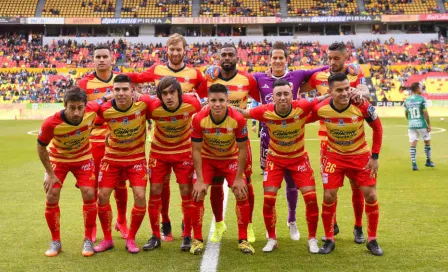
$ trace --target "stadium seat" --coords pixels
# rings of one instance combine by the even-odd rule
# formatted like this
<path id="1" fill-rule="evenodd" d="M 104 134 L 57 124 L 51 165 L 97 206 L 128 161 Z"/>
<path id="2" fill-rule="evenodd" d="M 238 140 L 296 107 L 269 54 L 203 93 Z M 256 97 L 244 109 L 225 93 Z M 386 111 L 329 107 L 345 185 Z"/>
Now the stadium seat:
<path id="1" fill-rule="evenodd" d="M 43 17 L 114 17 L 115 11 L 116 0 L 71 0 L 67 1 L 55 0 L 47 0 L 42 14 Z"/>
<path id="2" fill-rule="evenodd" d="M 288 16 L 316 16 L 349 15 L 353 15 L 358 14 L 358 6 L 356 0 L 347 1 L 341 0 L 336 0 L 332 1 L 328 0 L 290 0 L 288 6 Z"/>
<path id="3" fill-rule="evenodd" d="M 28 17 L 34 17 L 36 10 L 38 0 L 19 0 L 21 1 L 14 0 L 16 1 L 10 0 L 2 0 L 0 6 L 0 16 L 9 17 L 19 16 Z"/>
<path id="4" fill-rule="evenodd" d="M 224 0 L 201 0 L 200 11 L 200 16 L 203 17 L 257 17 L 276 16 L 280 11 L 280 5 L 278 0 L 240 0 L 236 1 Z"/>
<path id="5" fill-rule="evenodd" d="M 366 0 L 365 3 L 366 12 L 372 15 L 385 14 L 416 14 L 439 13 L 438 8 L 436 0 L 400 0 L 393 4 L 382 2 L 374 0 Z"/>
<path id="6" fill-rule="evenodd" d="M 124 0 L 122 9 L 121 10 L 121 17 L 162 17 L 191 17 L 192 15 L 191 0 L 166 0 L 162 1 L 158 0 Z"/>

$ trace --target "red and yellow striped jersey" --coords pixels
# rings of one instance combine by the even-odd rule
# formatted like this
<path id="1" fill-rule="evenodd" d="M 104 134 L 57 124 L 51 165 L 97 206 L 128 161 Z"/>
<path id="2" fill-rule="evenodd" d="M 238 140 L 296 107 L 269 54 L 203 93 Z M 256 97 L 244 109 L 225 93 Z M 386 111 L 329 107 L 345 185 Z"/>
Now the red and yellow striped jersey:
<path id="1" fill-rule="evenodd" d="M 98 116 L 107 123 L 110 132 L 106 140 L 106 147 L 104 159 L 117 162 L 131 162 L 145 160 L 146 124 L 147 116 L 152 99 L 148 96 L 142 96 L 139 101 L 132 103 L 129 109 L 123 111 L 117 108 L 114 99 L 102 105 Z"/>
<path id="2" fill-rule="evenodd" d="M 328 153 L 336 153 L 342 155 L 356 155 L 369 153 L 370 150 L 365 138 L 364 120 L 366 120 L 373 130 L 373 141 L 372 152 L 379 155 L 382 139 L 382 126 L 373 106 L 367 100 L 359 105 L 349 104 L 344 110 L 339 110 L 334 107 L 332 98 L 328 98 L 314 107 L 311 117 L 311 121 L 322 120 L 328 133 Z"/>
<path id="3" fill-rule="evenodd" d="M 234 159 L 238 158 L 238 147 L 236 142 L 243 142 L 248 140 L 248 133 L 245 119 L 240 113 L 230 107 L 227 108 L 227 112 L 225 118 L 218 123 L 212 117 L 210 108 L 206 107 L 194 116 L 192 125 L 193 129 L 191 136 L 192 141 L 196 142 L 200 142 L 204 141 L 202 147 L 202 155 L 204 158 L 219 159 Z"/>
<path id="4" fill-rule="evenodd" d="M 166 76 L 171 76 L 175 77 L 180 84 L 184 93 L 189 92 L 195 91 L 202 98 L 207 96 L 206 81 L 203 76 L 201 72 L 197 69 L 186 66 L 180 69 L 176 70 L 173 69 L 167 65 L 163 64 L 155 64 L 147 70 L 141 73 L 135 74 L 133 75 L 138 75 L 134 78 L 132 78 L 133 83 L 153 82 L 157 85 L 159 83 L 160 79 Z"/>
<path id="5" fill-rule="evenodd" d="M 314 73 L 308 82 L 312 89 L 316 89 L 319 95 L 323 95 L 327 94 L 329 86 L 328 85 L 328 79 L 331 74 L 329 69 L 319 72 Z M 364 75 L 362 69 L 359 69 L 358 75 L 354 76 L 349 73 L 348 68 L 345 73 L 350 83 L 350 86 L 356 88 L 360 84 L 365 84 L 365 80 Z M 320 121 L 320 127 L 318 133 L 319 138 L 322 142 L 327 140 L 327 132 L 325 129 L 325 125 Z"/>
<path id="6" fill-rule="evenodd" d="M 176 154 L 191 153 L 191 124 L 193 115 L 201 110 L 201 104 L 196 98 L 188 95 L 183 95 L 182 100 L 178 108 L 173 111 L 168 110 L 159 99 L 153 101 L 150 106 L 152 110 L 148 117 L 154 120 L 155 124 L 154 129 L 154 134 L 151 145 L 151 154 Z"/>
<path id="7" fill-rule="evenodd" d="M 242 109 L 246 109 L 249 96 L 256 100 L 256 101 L 260 102 L 260 95 L 258 89 L 257 83 L 253 76 L 247 73 L 242 71 L 238 71 L 232 78 L 228 79 L 223 79 L 220 73 L 218 78 L 212 82 L 207 80 L 208 87 L 213 84 L 219 83 L 224 85 L 227 87 L 228 91 L 229 104 Z"/>
<path id="8" fill-rule="evenodd" d="M 38 143 L 44 146 L 48 146 L 49 157 L 51 161 L 60 162 L 77 162 L 87 160 L 92 158 L 89 136 L 91 131 L 94 126 L 94 122 L 97 115 L 97 112 L 100 107 L 97 102 L 88 102 L 86 108 L 82 122 L 78 125 L 73 125 L 66 119 L 64 114 L 65 110 L 60 111 L 46 119 L 43 123 L 38 135 Z"/>
<path id="9" fill-rule="evenodd" d="M 308 115 L 311 111 L 313 106 L 317 104 L 319 100 L 315 99 L 312 103 L 305 99 L 292 101 L 291 110 L 288 114 L 284 116 L 280 115 L 276 112 L 274 104 L 261 105 L 250 110 L 249 112 L 252 118 L 265 123 L 268 129 L 270 137 L 269 146 L 269 154 L 276 157 L 287 158 L 297 158 L 301 156 L 305 153 L 305 125 Z"/>

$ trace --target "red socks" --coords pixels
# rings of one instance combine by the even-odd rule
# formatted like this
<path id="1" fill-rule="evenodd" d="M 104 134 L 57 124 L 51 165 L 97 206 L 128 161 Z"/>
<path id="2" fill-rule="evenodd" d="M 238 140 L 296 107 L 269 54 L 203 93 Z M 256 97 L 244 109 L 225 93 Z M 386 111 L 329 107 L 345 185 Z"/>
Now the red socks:
<path id="1" fill-rule="evenodd" d="M 379 206 L 377 201 L 373 202 L 375 203 L 365 203 L 366 205 L 365 207 L 366 211 L 368 227 L 368 239 L 369 243 L 372 240 L 376 239 L 376 234 L 378 225 L 379 217 Z"/>
<path id="2" fill-rule="evenodd" d="M 47 224 L 51 233 L 52 239 L 53 241 L 57 240 L 60 241 L 60 209 L 58 203 L 51 204 L 47 202 L 46 203 L 45 215 L 47 223 Z"/>
<path id="3" fill-rule="evenodd" d="M 337 202 L 329 203 L 323 202 L 322 209 L 322 214 L 321 214 L 325 232 L 326 239 L 334 241 L 334 218 L 336 210 L 336 206 L 335 203 Z"/>
<path id="4" fill-rule="evenodd" d="M 307 219 L 308 230 L 309 234 L 308 239 L 315 238 L 318 224 L 318 217 L 319 213 L 316 195 L 316 193 L 313 189 L 313 191 L 309 191 L 303 194 L 304 201 L 306 206 L 306 221 Z"/>
<path id="5" fill-rule="evenodd" d="M 162 201 L 161 212 L 162 218 L 162 222 L 165 223 L 170 222 L 169 214 L 170 196 L 170 183 L 168 182 L 164 182 L 163 184 L 162 195 L 161 197 Z"/>
<path id="6" fill-rule="evenodd" d="M 247 240 L 247 229 L 249 221 L 250 213 L 250 207 L 247 197 L 246 199 L 242 200 L 241 199 L 236 201 L 236 212 L 238 227 L 238 239 L 241 240 Z"/>
<path id="7" fill-rule="evenodd" d="M 254 191 L 253 187 L 251 183 L 249 183 L 248 185 L 247 183 L 248 193 L 248 201 L 250 206 L 249 223 L 252 223 L 253 212 L 254 208 Z"/>
<path id="8" fill-rule="evenodd" d="M 108 204 L 98 204 L 98 215 L 104 235 L 104 239 L 107 240 L 112 240 L 112 234 L 111 230 L 112 218 L 113 218 L 112 214 L 112 210 L 109 202 Z"/>
<path id="9" fill-rule="evenodd" d="M 182 208 L 183 216 L 184 228 L 183 235 L 184 237 L 189 236 L 191 236 L 192 223 L 191 220 L 191 205 L 192 199 L 191 195 L 186 195 L 188 196 L 181 196 L 182 200 Z"/>
<path id="10" fill-rule="evenodd" d="M 203 200 L 196 201 L 191 201 L 191 219 L 192 225 L 194 232 L 194 239 L 200 240 L 203 241 L 202 230 L 202 226 L 204 211 L 204 200 Z"/>
<path id="11" fill-rule="evenodd" d="M 83 209 L 83 213 L 85 230 L 85 238 L 92 240 L 92 232 L 96 222 L 96 218 L 98 210 L 97 209 L 97 205 L 95 200 L 96 199 L 88 201 L 84 201 Z"/>
<path id="12" fill-rule="evenodd" d="M 115 198 L 117 207 L 117 222 L 120 224 L 126 224 L 127 220 L 126 217 L 127 207 L 128 195 L 128 191 L 126 186 L 126 182 L 125 181 L 123 186 L 123 184 L 120 184 L 124 182 L 120 182 L 119 186 L 115 188 L 114 193 Z"/>
<path id="13" fill-rule="evenodd" d="M 131 221 L 130 228 L 127 240 L 135 240 L 135 237 L 140 227 L 145 215 L 146 210 L 146 206 L 141 207 L 134 205 L 134 206 L 131 213 Z"/>
<path id="14" fill-rule="evenodd" d="M 362 227 L 362 223 L 364 208 L 364 196 L 360 188 L 352 188 L 352 203 L 354 212 L 355 222 L 355 226 Z"/>
<path id="15" fill-rule="evenodd" d="M 276 238 L 276 232 L 275 228 L 277 219 L 276 214 L 275 203 L 276 205 L 276 198 L 277 194 L 272 192 L 264 192 L 264 200 L 263 213 L 266 229 L 268 233 L 269 238 L 277 239 Z"/>
<path id="16" fill-rule="evenodd" d="M 150 221 L 151 228 L 153 233 L 156 237 L 160 239 L 161 235 L 160 230 L 160 221 L 159 217 L 161 209 L 162 203 L 161 196 L 159 195 L 150 195 L 148 203 L 148 213 Z"/>
<path id="17" fill-rule="evenodd" d="M 211 185 L 210 194 L 210 199 L 213 212 L 213 213 L 215 217 L 215 222 L 219 222 L 223 221 L 223 208 L 224 194 L 223 183 L 215 183 L 215 182 Z"/>

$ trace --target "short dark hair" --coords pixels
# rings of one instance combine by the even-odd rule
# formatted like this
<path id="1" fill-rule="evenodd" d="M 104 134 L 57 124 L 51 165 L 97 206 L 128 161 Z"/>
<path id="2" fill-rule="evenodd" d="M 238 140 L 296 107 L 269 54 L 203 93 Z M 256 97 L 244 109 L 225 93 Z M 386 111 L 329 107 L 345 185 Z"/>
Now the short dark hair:
<path id="1" fill-rule="evenodd" d="M 156 94 L 159 99 L 162 100 L 162 91 L 168 88 L 170 88 L 170 90 L 176 90 L 178 93 L 179 101 L 181 101 L 182 97 L 182 88 L 180 84 L 175 77 L 169 76 L 165 76 L 167 77 L 163 77 L 159 82 L 156 88 Z"/>
<path id="2" fill-rule="evenodd" d="M 107 49 L 107 50 L 111 51 L 110 46 L 106 44 L 99 44 L 94 47 L 94 51 L 103 49 Z"/>
<path id="3" fill-rule="evenodd" d="M 226 86 L 222 84 L 218 83 L 214 83 L 216 84 L 212 84 L 209 88 L 208 91 L 209 95 L 211 93 L 223 93 L 227 95 L 228 94 L 228 90 Z"/>
<path id="4" fill-rule="evenodd" d="M 85 90 L 77 86 L 74 86 L 64 92 L 64 106 L 66 106 L 68 102 L 84 102 L 84 104 L 87 104 L 87 95 Z"/>
<path id="5" fill-rule="evenodd" d="M 330 75 L 330 77 L 328 77 L 328 82 L 329 86 L 332 86 L 334 82 L 340 82 L 346 80 L 348 80 L 347 76 L 345 74 L 341 73 L 338 73 Z"/>
<path id="6" fill-rule="evenodd" d="M 334 42 L 336 43 L 332 43 L 328 48 L 329 51 L 339 51 L 343 53 L 346 53 L 346 47 L 345 43 L 341 42 Z"/>
<path id="7" fill-rule="evenodd" d="M 224 43 L 220 48 L 220 49 L 227 48 L 233 48 L 237 54 L 238 51 L 236 47 L 233 43 Z"/>
<path id="8" fill-rule="evenodd" d="M 275 42 L 273 46 L 272 47 L 269 52 L 269 56 L 272 57 L 272 54 L 274 50 L 283 50 L 284 52 L 285 58 L 287 58 L 288 54 L 288 52 L 285 45 L 283 44 L 285 43 L 279 42 Z"/>
<path id="9" fill-rule="evenodd" d="M 273 88 L 283 86 L 291 86 L 291 83 L 289 81 L 282 79 L 277 79 L 274 83 Z"/>
<path id="10" fill-rule="evenodd" d="M 132 81 L 131 78 L 125 74 L 120 74 L 115 77 L 113 82 L 116 83 L 130 83 L 131 85 Z"/>
<path id="11" fill-rule="evenodd" d="M 415 82 L 411 84 L 411 88 L 410 86 L 412 92 L 415 92 L 421 87 L 419 82 Z"/>

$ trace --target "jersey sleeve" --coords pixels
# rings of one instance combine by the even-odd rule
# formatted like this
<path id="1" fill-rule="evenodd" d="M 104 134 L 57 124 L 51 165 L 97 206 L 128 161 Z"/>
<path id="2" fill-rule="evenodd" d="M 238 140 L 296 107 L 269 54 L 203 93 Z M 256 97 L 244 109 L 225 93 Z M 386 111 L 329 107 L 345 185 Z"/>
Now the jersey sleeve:
<path id="1" fill-rule="evenodd" d="M 144 102 L 146 105 L 146 115 L 147 119 L 149 119 L 151 118 L 151 114 L 154 109 L 154 107 L 153 105 L 155 101 L 155 99 L 148 95 L 142 95 L 139 99 L 138 101 Z"/>
<path id="2" fill-rule="evenodd" d="M 47 146 L 50 143 L 54 136 L 54 131 L 55 125 L 54 116 L 51 116 L 44 121 L 39 131 L 37 140 L 39 144 L 43 146 Z"/>
<path id="3" fill-rule="evenodd" d="M 104 103 L 102 99 L 97 99 L 99 100 L 91 101 L 87 102 L 86 107 L 86 112 L 93 112 L 98 113 L 99 110 L 102 104 Z"/>
<path id="4" fill-rule="evenodd" d="M 313 107 L 319 104 L 319 100 L 315 98 L 311 99 L 302 99 L 294 101 L 292 102 L 294 103 L 298 103 L 299 107 L 303 110 L 304 114 L 308 115 L 312 111 Z"/>
<path id="5" fill-rule="evenodd" d="M 87 90 L 87 85 L 88 79 L 86 79 L 85 77 L 81 79 L 78 82 L 78 87 L 79 87 L 85 91 Z"/>
<path id="6" fill-rule="evenodd" d="M 268 105 L 261 105 L 250 109 L 249 112 L 251 118 L 262 122 L 266 122 L 265 117 L 264 119 L 264 114 L 266 110 L 266 106 Z"/>
<path id="7" fill-rule="evenodd" d="M 237 121 L 238 125 L 238 126 L 235 132 L 236 140 L 238 142 L 243 142 L 248 140 L 248 132 L 246 120 L 244 119 L 243 115 L 238 112 L 235 111 L 235 117 Z"/>
<path id="8" fill-rule="evenodd" d="M 304 79 L 304 81 L 309 81 L 312 76 L 316 73 L 326 70 L 330 67 L 328 65 L 323 67 L 307 70 L 300 70 L 294 71 L 292 72 L 293 76 L 299 75 L 302 74 Z M 315 86 L 314 87 L 315 89 Z"/>
<path id="9" fill-rule="evenodd" d="M 204 98 L 207 97 L 208 93 L 207 82 L 206 78 L 204 77 L 200 70 L 196 69 L 195 69 L 197 73 L 197 82 L 195 88 L 196 93 L 198 94 L 200 98 Z"/>
<path id="10" fill-rule="evenodd" d="M 427 102 L 426 98 L 423 98 L 421 105 L 421 109 L 422 111 L 426 111 L 427 109 Z"/>
<path id="11" fill-rule="evenodd" d="M 376 112 L 374 107 L 368 101 L 364 101 L 359 108 L 363 114 L 364 118 L 372 129 L 373 130 L 372 151 L 372 158 L 377 159 L 378 159 L 381 148 L 382 142 L 382 137 L 383 131 L 381 122 Z"/>
<path id="12" fill-rule="evenodd" d="M 356 86 L 360 84 L 364 84 L 365 86 L 366 82 L 366 80 L 362 69 L 360 66 L 359 71 L 357 77 L 356 83 L 355 84 Z"/>
<path id="13" fill-rule="evenodd" d="M 194 142 L 201 142 L 203 141 L 203 137 L 202 128 L 200 124 L 201 120 L 202 120 L 201 115 L 203 114 L 196 114 L 193 119 L 192 123 L 192 127 L 191 140 Z"/>
<path id="14" fill-rule="evenodd" d="M 314 72 L 316 73 L 312 74 L 307 83 L 308 83 L 308 84 L 312 89 L 316 89 L 317 83 L 317 74 L 318 76 L 319 72 Z"/>
<path id="15" fill-rule="evenodd" d="M 249 81 L 249 96 L 258 102 L 261 102 L 260 93 L 258 89 L 258 85 L 256 80 L 255 79 L 252 75 L 247 75 L 247 77 Z"/>
<path id="16" fill-rule="evenodd" d="M 154 82 L 155 78 L 154 75 L 154 71 L 157 65 L 158 64 L 154 64 L 154 65 L 145 71 L 144 71 L 141 73 L 129 73 L 125 74 L 128 75 L 131 79 L 134 84 L 149 82 Z"/>
<path id="17" fill-rule="evenodd" d="M 189 95 L 182 95 L 182 101 L 191 105 L 194 107 L 194 112 L 192 113 L 196 113 L 200 111 L 201 109 L 201 104 L 196 97 L 193 97 Z"/>
<path id="18" fill-rule="evenodd" d="M 319 115 L 319 110 L 321 106 L 322 101 L 321 103 L 315 104 L 317 105 L 312 106 L 311 110 L 307 117 L 306 123 L 312 123 L 314 122 L 322 119 Z"/>

